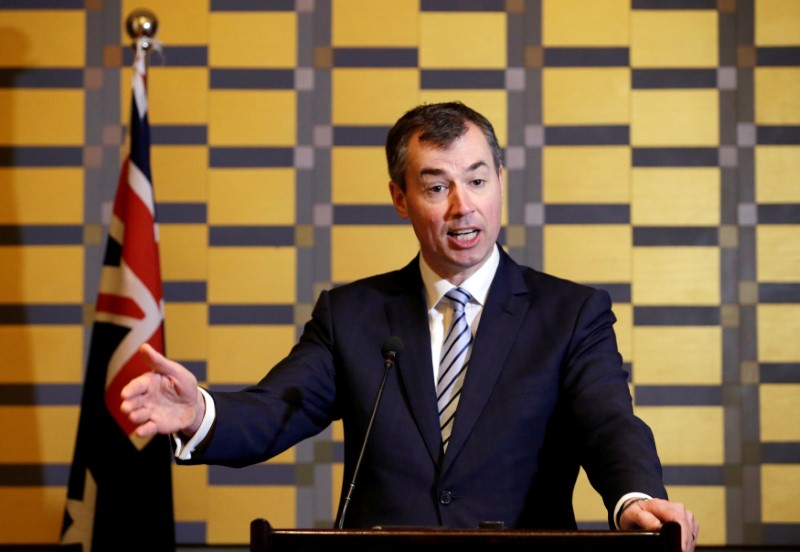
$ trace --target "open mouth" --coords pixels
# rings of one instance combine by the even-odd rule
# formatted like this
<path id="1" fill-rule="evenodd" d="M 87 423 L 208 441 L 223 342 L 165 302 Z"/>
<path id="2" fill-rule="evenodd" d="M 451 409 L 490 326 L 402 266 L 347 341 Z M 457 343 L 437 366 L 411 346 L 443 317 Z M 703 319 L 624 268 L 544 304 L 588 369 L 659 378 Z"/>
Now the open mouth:
<path id="1" fill-rule="evenodd" d="M 478 229 L 464 229 L 466 230 L 461 230 L 449 232 L 448 233 L 449 236 L 454 238 L 459 241 L 469 241 L 477 237 L 478 233 Z"/>

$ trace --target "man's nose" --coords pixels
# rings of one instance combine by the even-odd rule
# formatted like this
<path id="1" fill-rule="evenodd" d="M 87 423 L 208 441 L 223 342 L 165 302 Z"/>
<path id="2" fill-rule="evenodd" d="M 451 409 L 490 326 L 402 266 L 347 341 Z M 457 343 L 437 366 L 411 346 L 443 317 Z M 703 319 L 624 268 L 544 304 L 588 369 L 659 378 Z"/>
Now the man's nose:
<path id="1" fill-rule="evenodd" d="M 460 183 L 452 186 L 450 196 L 450 205 L 451 211 L 455 214 L 465 214 L 470 212 L 474 209 L 470 192 L 465 184 Z"/>

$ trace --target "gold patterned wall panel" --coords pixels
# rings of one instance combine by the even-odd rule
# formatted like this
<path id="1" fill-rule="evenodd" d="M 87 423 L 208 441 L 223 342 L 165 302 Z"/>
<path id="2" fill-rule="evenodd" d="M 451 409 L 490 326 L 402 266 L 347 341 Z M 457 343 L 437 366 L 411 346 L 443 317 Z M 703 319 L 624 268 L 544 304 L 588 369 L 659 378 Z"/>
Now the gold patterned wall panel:
<path id="1" fill-rule="evenodd" d="M 468 0 L 385 0 L 378 11 L 371 0 L 153 0 L 146 6 L 157 14 L 163 51 L 152 54 L 149 78 L 153 178 L 158 209 L 166 306 L 166 349 L 213 389 L 235 388 L 257 380 L 291 348 L 321 289 L 405 264 L 418 251 L 411 227 L 396 216 L 389 195 L 382 143 L 395 118 L 417 103 L 461 99 L 490 117 L 504 149 L 506 196 L 501 243 L 519 262 L 608 290 L 614 300 L 619 341 L 637 412 L 654 428 L 671 497 L 686 502 L 701 519 L 700 545 L 800 545 L 800 436 L 797 432 L 800 366 L 800 3 L 793 0 Z M 103 249 L 122 154 L 126 149 L 132 53 L 123 22 L 138 3 L 131 0 L 0 0 L 0 351 L 0 441 L 16 444 L 0 452 L 0 543 L 56 542 L 60 529 Z M 210 466 L 173 468 L 177 541 L 184 545 L 246 544 L 250 517 L 265 516 L 276 526 L 329 527 L 342 481 L 342 428 L 338 424 L 265 464 L 239 470 Z M 575 496 L 580 527 L 607 528 L 603 506 L 582 473 Z"/>

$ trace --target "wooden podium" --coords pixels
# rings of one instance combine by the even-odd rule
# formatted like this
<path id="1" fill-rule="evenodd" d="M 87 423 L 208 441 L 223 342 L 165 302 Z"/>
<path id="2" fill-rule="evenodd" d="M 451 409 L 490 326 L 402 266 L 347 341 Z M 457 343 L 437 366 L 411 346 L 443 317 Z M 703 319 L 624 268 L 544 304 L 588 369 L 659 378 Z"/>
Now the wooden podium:
<path id="1" fill-rule="evenodd" d="M 500 529 L 476 529 L 472 530 L 427 528 L 324 529 L 274 529 L 263 517 L 251 521 L 250 552 L 329 552 L 333 550 L 344 550 L 351 552 L 460 552 L 473 549 L 482 550 L 491 549 L 503 552 L 565 551 L 576 552 L 681 552 L 680 526 L 676 523 L 666 523 L 659 532 L 596 530 L 557 531 Z"/>

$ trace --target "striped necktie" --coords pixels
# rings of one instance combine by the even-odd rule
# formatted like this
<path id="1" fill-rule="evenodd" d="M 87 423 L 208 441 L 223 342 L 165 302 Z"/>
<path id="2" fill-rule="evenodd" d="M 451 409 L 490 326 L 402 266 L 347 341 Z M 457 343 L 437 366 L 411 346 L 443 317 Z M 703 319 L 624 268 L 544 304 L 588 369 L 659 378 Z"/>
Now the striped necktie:
<path id="1" fill-rule="evenodd" d="M 437 384 L 437 398 L 443 447 L 446 452 L 454 421 L 454 417 L 466 371 L 470 354 L 470 347 L 473 337 L 467 322 L 464 309 L 472 296 L 466 291 L 460 288 L 452 288 L 445 296 L 445 300 L 450 303 L 454 311 L 451 324 L 443 344 Z"/>

